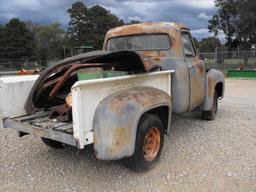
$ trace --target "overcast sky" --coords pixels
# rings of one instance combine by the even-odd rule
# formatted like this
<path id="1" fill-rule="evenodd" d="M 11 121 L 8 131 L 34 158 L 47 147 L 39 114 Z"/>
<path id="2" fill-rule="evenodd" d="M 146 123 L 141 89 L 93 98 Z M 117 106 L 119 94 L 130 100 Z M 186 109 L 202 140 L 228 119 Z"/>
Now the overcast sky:
<path id="1" fill-rule="evenodd" d="M 214 0 L 80 0 L 88 6 L 99 4 L 112 12 L 125 21 L 135 20 L 148 21 L 172 21 L 184 23 L 192 30 L 192 34 L 199 39 L 213 35 L 207 32 L 208 21 L 216 11 L 214 4 Z M 0 0 L 0 23 L 6 23 L 10 18 L 17 17 L 24 21 L 31 21 L 42 24 L 47 24 L 58 21 L 65 27 L 67 26 L 69 19 L 67 12 L 67 9 L 77 0 Z"/>

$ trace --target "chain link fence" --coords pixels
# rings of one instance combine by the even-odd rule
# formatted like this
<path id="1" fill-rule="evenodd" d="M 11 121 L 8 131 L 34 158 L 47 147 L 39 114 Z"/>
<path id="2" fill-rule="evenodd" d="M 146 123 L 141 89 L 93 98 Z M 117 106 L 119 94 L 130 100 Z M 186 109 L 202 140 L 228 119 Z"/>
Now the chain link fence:
<path id="1" fill-rule="evenodd" d="M 35 69 L 41 69 L 54 63 L 59 60 L 54 60 L 36 61 L 8 61 L 0 60 L 0 72 L 5 71 L 16 71 L 22 69 L 32 70 Z"/>
<path id="2" fill-rule="evenodd" d="M 230 69 L 255 69 L 256 67 L 256 51 L 242 51 L 236 50 L 238 51 L 234 51 L 226 52 L 228 51 L 218 52 L 200 52 L 199 55 L 200 59 L 204 60 L 207 69 L 214 68 L 221 70 L 224 72 Z M 53 64 L 53 63 L 57 61 L 58 60 L 36 61 L 27 61 L 13 62 L 5 60 L 0 60 L 0 73 L 2 72 L 6 72 L 17 71 L 21 69 L 33 70 L 36 69 L 41 69 Z"/>
<path id="3" fill-rule="evenodd" d="M 9 76 L 16 75 L 18 70 L 19 72 L 21 69 L 30 70 L 39 70 L 44 69 L 44 68 L 53 64 L 59 60 L 55 60 L 37 61 L 8 61 L 0 60 L 0 77 L 7 76 Z"/>
<path id="4" fill-rule="evenodd" d="M 254 51 L 241 51 L 237 50 L 239 51 L 232 51 L 226 52 L 228 51 L 222 52 L 203 52 L 199 53 L 199 55 L 200 59 L 204 60 L 205 64 L 206 64 L 206 68 L 216 68 L 220 70 L 225 71 L 231 69 L 241 69 L 239 70 L 246 69 L 255 69 L 256 67 L 256 52 Z"/>

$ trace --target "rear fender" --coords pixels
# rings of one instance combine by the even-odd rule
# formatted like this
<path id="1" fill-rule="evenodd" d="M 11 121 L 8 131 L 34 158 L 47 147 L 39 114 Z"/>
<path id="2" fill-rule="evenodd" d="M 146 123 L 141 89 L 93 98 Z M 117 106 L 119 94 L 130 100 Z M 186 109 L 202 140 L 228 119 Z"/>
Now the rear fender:
<path id="1" fill-rule="evenodd" d="M 118 92 L 105 98 L 98 106 L 95 113 L 94 122 L 94 148 L 97 159 L 108 160 L 114 160 L 133 155 L 135 147 L 136 136 L 138 123 L 142 115 L 147 112 L 158 107 L 167 106 L 170 114 L 171 106 L 171 99 L 169 95 L 165 92 L 161 90 L 155 88 L 149 87 L 139 87 Z"/>
<path id="2" fill-rule="evenodd" d="M 207 111 L 211 110 L 213 104 L 214 96 L 214 92 L 217 91 L 218 97 L 220 99 L 222 99 L 224 96 L 225 81 L 225 77 L 223 73 L 221 71 L 213 69 L 212 69 L 207 72 L 206 81 L 206 87 L 205 98 L 203 103 L 202 108 L 203 111 Z"/>

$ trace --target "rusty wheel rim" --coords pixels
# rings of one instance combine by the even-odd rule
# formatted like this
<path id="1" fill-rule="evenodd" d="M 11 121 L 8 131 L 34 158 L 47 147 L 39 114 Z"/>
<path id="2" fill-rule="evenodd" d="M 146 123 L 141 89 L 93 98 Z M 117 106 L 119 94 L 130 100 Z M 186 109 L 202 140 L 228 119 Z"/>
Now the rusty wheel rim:
<path id="1" fill-rule="evenodd" d="M 145 159 L 148 161 L 151 161 L 156 157 L 160 147 L 160 131 L 155 127 L 153 127 L 149 129 L 144 139 L 143 150 Z"/>

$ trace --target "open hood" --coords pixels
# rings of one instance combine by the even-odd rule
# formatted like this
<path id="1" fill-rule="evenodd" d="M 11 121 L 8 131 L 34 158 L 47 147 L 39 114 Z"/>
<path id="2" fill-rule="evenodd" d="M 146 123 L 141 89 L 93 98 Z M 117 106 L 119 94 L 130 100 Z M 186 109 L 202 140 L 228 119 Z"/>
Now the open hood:
<path id="1" fill-rule="evenodd" d="M 56 86 L 63 91 L 70 92 L 71 87 L 77 80 L 75 76 L 68 76 L 70 75 L 68 72 L 73 69 L 77 69 L 91 67 L 101 67 L 105 69 L 113 68 L 118 71 L 136 71 L 140 73 L 147 72 L 160 67 L 152 64 L 150 58 L 144 56 L 141 52 L 129 51 L 107 52 L 109 51 L 93 51 L 64 59 L 47 68 L 42 72 L 32 88 L 25 105 L 25 110 L 30 114 L 35 113 L 38 109 L 51 107 L 55 105 L 60 105 L 62 101 L 59 99 L 54 98 L 50 98 L 50 93 Z"/>

